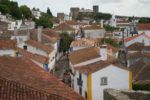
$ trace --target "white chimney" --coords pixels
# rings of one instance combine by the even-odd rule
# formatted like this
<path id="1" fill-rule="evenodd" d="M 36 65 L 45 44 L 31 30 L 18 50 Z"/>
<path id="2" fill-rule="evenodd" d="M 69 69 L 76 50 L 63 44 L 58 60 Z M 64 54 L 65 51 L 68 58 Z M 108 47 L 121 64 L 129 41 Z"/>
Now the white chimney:
<path id="1" fill-rule="evenodd" d="M 103 20 L 101 20 L 101 27 L 102 29 L 104 25 L 103 24 Z"/>
<path id="2" fill-rule="evenodd" d="M 42 42 L 42 33 L 43 27 L 42 26 L 38 26 L 37 32 L 37 36 L 38 42 Z"/>
<path id="3" fill-rule="evenodd" d="M 107 59 L 107 45 L 101 45 L 100 48 L 100 54 L 101 58 L 100 56 L 101 60 L 106 61 Z"/>
<path id="4" fill-rule="evenodd" d="M 18 33 L 17 27 L 14 27 L 14 35 L 16 36 Z"/>

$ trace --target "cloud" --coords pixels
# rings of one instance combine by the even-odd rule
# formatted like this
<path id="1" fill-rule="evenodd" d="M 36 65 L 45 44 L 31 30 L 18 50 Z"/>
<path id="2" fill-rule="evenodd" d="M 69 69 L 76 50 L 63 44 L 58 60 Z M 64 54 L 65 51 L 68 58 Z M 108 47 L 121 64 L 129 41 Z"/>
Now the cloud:
<path id="1" fill-rule="evenodd" d="M 99 10 L 100 12 L 113 13 L 118 15 L 135 16 L 150 16 L 149 10 L 150 8 L 149 3 L 150 5 L 150 0 L 15 0 L 19 2 L 19 5 L 23 5 L 23 4 L 27 5 L 32 9 L 34 7 L 40 8 L 41 11 L 46 11 L 47 7 L 49 7 L 54 15 L 57 15 L 57 12 L 63 12 L 69 15 L 70 7 L 77 7 L 89 9 L 92 9 L 92 6 L 95 5 L 99 5 Z"/>
<path id="2" fill-rule="evenodd" d="M 150 3 L 150 0 L 137 0 L 141 3 L 146 3 L 144 4 Z"/>
<path id="3" fill-rule="evenodd" d="M 94 3 L 120 3 L 124 0 L 90 0 Z"/>

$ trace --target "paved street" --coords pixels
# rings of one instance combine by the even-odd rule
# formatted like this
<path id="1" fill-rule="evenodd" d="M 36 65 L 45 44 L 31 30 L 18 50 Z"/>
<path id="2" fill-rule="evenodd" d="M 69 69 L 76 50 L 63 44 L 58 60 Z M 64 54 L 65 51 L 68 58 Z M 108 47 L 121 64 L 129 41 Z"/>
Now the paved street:
<path id="1" fill-rule="evenodd" d="M 55 66 L 55 68 L 54 75 L 58 77 L 58 78 L 62 80 L 65 72 L 67 72 L 65 71 L 69 69 L 69 62 L 67 56 L 66 55 L 64 56 L 58 61 L 57 62 Z"/>

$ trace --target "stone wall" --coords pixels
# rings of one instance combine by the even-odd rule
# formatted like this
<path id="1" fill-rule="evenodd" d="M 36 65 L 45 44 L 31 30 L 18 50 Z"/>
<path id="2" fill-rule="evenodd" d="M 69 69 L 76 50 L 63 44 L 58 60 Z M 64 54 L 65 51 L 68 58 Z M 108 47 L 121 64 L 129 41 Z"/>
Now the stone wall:
<path id="1" fill-rule="evenodd" d="M 104 100 L 150 100 L 150 92 L 146 91 L 135 91 L 121 90 L 109 89 L 105 89 L 104 92 Z"/>

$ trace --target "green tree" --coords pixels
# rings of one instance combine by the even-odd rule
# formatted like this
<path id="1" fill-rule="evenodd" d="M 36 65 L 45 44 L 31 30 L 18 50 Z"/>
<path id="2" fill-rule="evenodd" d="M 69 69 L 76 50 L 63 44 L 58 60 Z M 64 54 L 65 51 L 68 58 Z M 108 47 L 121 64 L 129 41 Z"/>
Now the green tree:
<path id="1" fill-rule="evenodd" d="M 0 0 L 0 12 L 3 14 L 9 13 L 9 7 L 10 1 L 8 0 Z"/>
<path id="2" fill-rule="evenodd" d="M 106 31 L 112 32 L 118 29 L 119 28 L 116 28 L 112 26 L 108 25 L 105 25 L 104 27 Z"/>
<path id="3" fill-rule="evenodd" d="M 36 24 L 40 26 L 43 26 L 45 28 L 52 28 L 53 25 L 49 17 L 41 16 L 38 21 L 36 18 Z"/>
<path id="4" fill-rule="evenodd" d="M 19 10 L 18 3 L 17 2 L 11 1 L 10 4 L 10 14 L 11 14 L 13 18 L 17 19 L 21 19 L 22 18 L 20 8 Z"/>
<path id="5" fill-rule="evenodd" d="M 53 16 L 49 8 L 47 8 L 47 15 L 52 18 Z"/>
<path id="6" fill-rule="evenodd" d="M 109 44 L 115 47 L 119 47 L 119 43 L 114 40 L 111 38 L 104 38 L 98 43 L 101 44 L 105 44 L 103 43 Z"/>
<path id="7" fill-rule="evenodd" d="M 71 42 L 73 41 L 73 38 L 71 36 L 64 32 L 65 33 L 61 33 L 60 36 L 61 40 L 60 38 L 60 52 L 65 52 L 69 50 Z"/>
<path id="8" fill-rule="evenodd" d="M 8 6 L 0 4 L 0 11 L 2 14 L 6 14 L 9 13 L 9 9 Z"/>
<path id="9" fill-rule="evenodd" d="M 142 17 L 141 19 L 140 17 L 139 23 L 150 23 L 150 18 L 148 17 Z"/>
<path id="10" fill-rule="evenodd" d="M 32 17 L 32 13 L 30 9 L 30 8 L 25 5 L 21 5 L 23 6 L 20 6 L 20 10 L 23 16 L 23 17 L 28 19 Z"/>
<path id="11" fill-rule="evenodd" d="M 11 0 L 0 0 L 0 4 L 5 5 L 9 5 L 10 1 Z"/>

